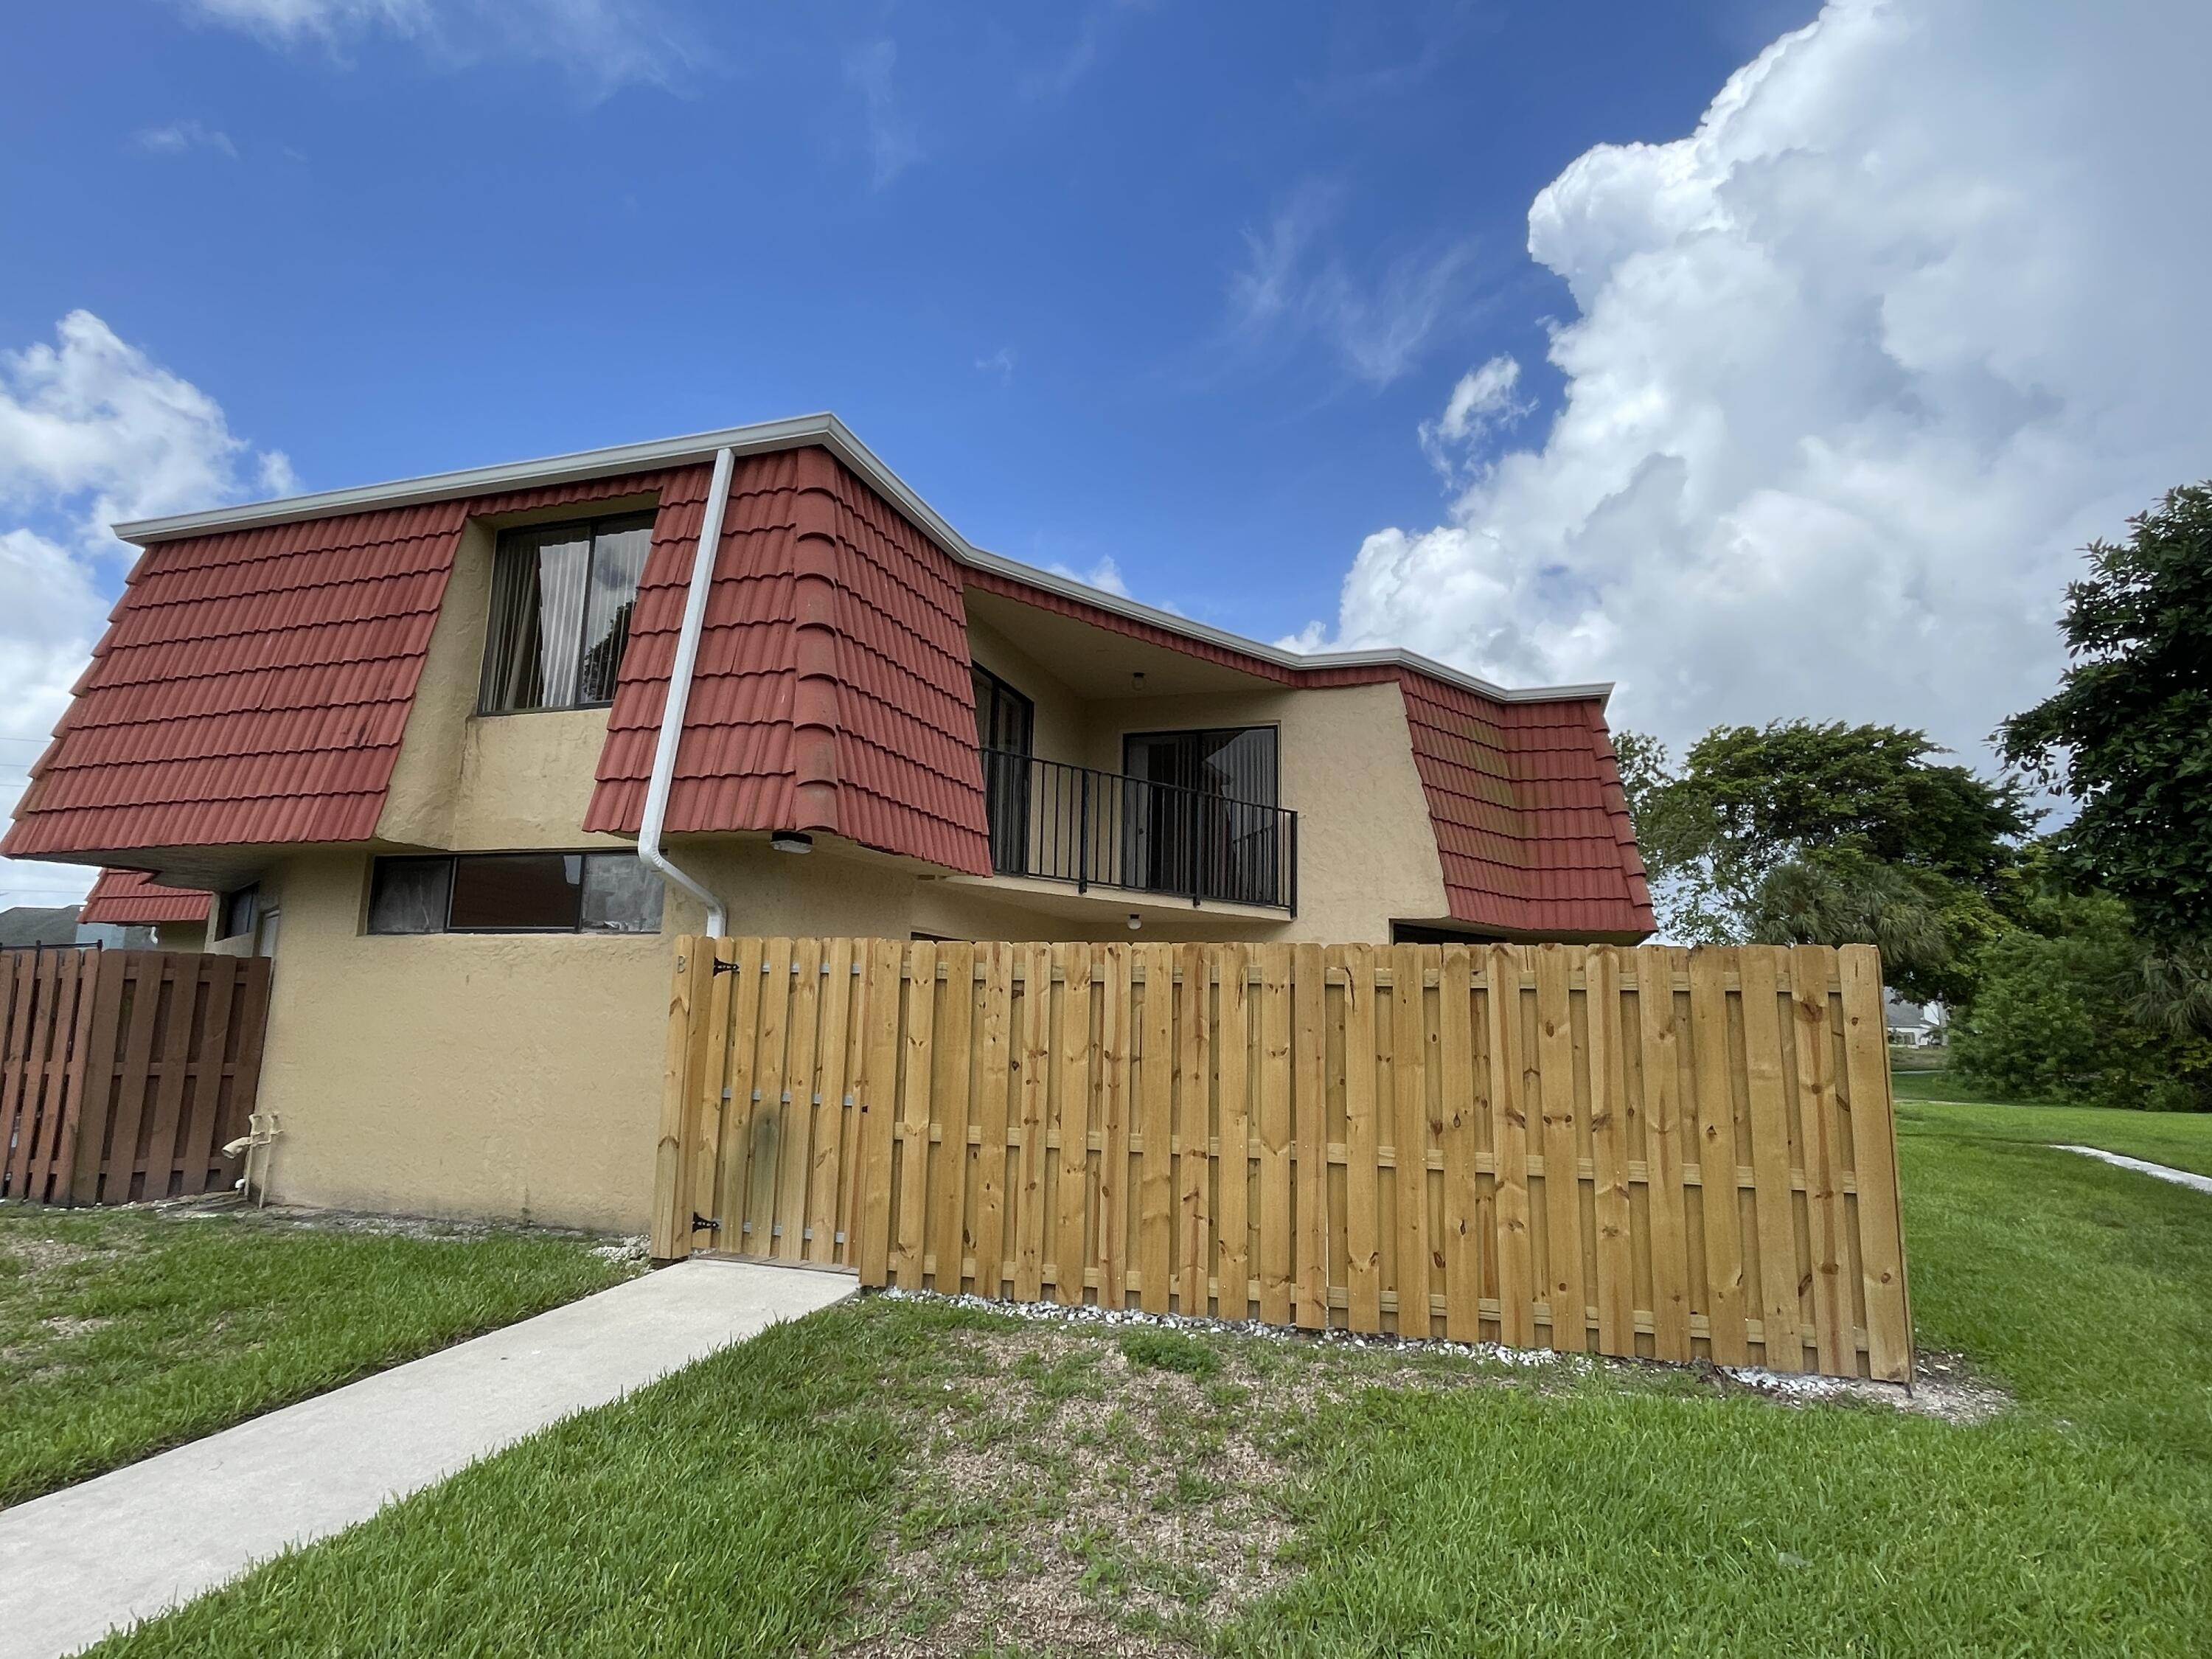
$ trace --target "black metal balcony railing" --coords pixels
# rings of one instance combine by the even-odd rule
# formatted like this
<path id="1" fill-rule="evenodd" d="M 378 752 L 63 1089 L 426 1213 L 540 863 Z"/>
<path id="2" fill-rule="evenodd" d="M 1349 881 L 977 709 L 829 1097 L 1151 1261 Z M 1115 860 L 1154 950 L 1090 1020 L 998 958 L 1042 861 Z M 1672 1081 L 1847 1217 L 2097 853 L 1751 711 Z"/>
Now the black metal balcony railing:
<path id="1" fill-rule="evenodd" d="M 998 872 L 1151 894 L 1296 910 L 1297 815 L 1291 810 L 1000 750 L 984 749 L 981 756 L 994 865 Z"/>

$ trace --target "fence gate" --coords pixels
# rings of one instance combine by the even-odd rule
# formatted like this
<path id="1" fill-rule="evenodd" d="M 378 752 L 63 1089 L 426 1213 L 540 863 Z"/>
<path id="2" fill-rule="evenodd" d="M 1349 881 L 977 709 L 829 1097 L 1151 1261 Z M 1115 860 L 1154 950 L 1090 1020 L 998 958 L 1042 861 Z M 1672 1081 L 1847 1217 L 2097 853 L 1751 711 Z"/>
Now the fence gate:
<path id="1" fill-rule="evenodd" d="M 854 1269 L 865 1283 L 1329 1328 L 1903 1380 L 1911 1373 L 1911 1334 L 1878 957 L 1871 948 L 1047 944 L 686 938 L 677 947 L 653 1236 L 656 1256 L 704 1250 Z"/>

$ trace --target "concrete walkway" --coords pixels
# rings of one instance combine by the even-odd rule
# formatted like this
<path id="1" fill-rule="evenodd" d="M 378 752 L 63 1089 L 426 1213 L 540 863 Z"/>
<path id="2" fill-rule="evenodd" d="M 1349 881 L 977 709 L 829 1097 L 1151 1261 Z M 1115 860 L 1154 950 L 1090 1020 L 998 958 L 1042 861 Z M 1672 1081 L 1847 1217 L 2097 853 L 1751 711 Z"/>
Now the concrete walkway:
<path id="1" fill-rule="evenodd" d="M 2089 1157 L 2118 1167 L 2152 1176 L 2156 1178 L 2212 1194 L 2212 1178 L 2153 1162 L 2112 1152 L 2087 1146 L 2059 1144 L 2055 1148 Z"/>
<path id="2" fill-rule="evenodd" d="M 857 1282 L 846 1274 L 696 1260 L 676 1266 L 0 1513 L 0 1659 L 53 1659 L 229 1581 L 283 1548 L 335 1534 L 383 1507 L 574 1413 L 608 1402 L 714 1351 L 854 1295 Z"/>

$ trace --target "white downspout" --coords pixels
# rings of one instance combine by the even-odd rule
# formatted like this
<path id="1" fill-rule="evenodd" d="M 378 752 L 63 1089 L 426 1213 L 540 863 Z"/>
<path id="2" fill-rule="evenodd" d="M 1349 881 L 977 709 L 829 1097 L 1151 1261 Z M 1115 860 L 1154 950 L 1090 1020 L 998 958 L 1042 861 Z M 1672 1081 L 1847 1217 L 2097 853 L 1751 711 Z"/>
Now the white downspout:
<path id="1" fill-rule="evenodd" d="M 733 450 L 726 447 L 718 451 L 701 526 L 661 723 L 659 727 L 637 847 L 639 860 L 665 884 L 682 889 L 702 902 L 707 908 L 706 933 L 719 937 L 726 931 L 726 912 L 723 902 L 697 880 L 675 865 L 661 850 L 661 836 L 714 565 L 718 552 L 734 460 Z"/>

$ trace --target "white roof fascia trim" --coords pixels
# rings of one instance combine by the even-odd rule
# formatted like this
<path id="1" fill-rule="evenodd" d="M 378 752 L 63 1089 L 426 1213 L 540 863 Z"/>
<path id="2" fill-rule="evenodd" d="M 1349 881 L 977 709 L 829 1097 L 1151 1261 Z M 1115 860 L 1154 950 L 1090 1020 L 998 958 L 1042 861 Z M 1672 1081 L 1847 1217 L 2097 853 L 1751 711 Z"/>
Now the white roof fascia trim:
<path id="1" fill-rule="evenodd" d="M 1610 683 L 1509 689 L 1400 647 L 1306 654 L 1288 651 L 975 548 L 831 414 L 826 412 L 704 433 L 253 503 L 114 524 L 117 537 L 135 544 L 578 481 L 612 474 L 710 461 L 721 448 L 748 455 L 818 444 L 832 451 L 896 506 L 957 562 L 1172 633 L 1295 670 L 1382 666 L 1406 668 L 1502 702 L 1607 699 L 1614 686 Z"/>

